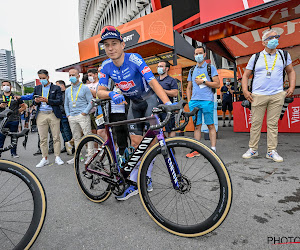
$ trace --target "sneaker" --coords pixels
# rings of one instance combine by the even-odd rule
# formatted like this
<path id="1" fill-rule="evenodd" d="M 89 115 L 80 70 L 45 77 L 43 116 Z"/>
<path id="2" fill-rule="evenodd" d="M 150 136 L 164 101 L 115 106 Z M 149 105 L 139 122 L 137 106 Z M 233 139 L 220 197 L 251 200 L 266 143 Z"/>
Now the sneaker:
<path id="1" fill-rule="evenodd" d="M 229 121 L 228 127 L 231 127 L 232 126 L 230 122 Z"/>
<path id="2" fill-rule="evenodd" d="M 276 162 L 283 162 L 283 158 L 276 152 L 278 151 L 272 150 L 271 152 L 267 152 L 266 157 L 266 158 L 271 159 Z"/>
<path id="3" fill-rule="evenodd" d="M 122 195 L 114 197 L 118 200 L 126 200 L 131 197 L 138 194 L 138 188 L 135 186 L 132 185 L 130 186 L 126 189 Z"/>
<path id="4" fill-rule="evenodd" d="M 67 161 L 67 164 L 73 165 L 74 163 L 74 158 L 72 158 L 72 159 Z"/>
<path id="5" fill-rule="evenodd" d="M 253 150 L 252 148 L 249 148 L 247 152 L 244 154 L 243 154 L 242 158 L 247 159 L 257 156 L 258 156 L 258 152 Z"/>
<path id="6" fill-rule="evenodd" d="M 55 163 L 59 165 L 63 165 L 64 163 L 59 156 L 56 156 L 55 161 Z"/>
<path id="7" fill-rule="evenodd" d="M 227 124 L 223 123 L 223 127 L 226 127 L 226 125 Z"/>
<path id="8" fill-rule="evenodd" d="M 11 157 L 14 158 L 19 158 L 19 155 L 17 154 L 12 154 Z"/>
<path id="9" fill-rule="evenodd" d="M 36 165 L 37 168 L 43 167 L 49 164 L 49 160 L 44 158 L 43 157 L 39 164 Z"/>
<path id="10" fill-rule="evenodd" d="M 152 180 L 152 178 L 147 176 L 146 178 L 147 180 L 147 191 L 149 192 L 153 191 Z"/>
<path id="11" fill-rule="evenodd" d="M 67 154 L 72 155 L 73 154 L 72 151 L 73 147 L 70 142 L 65 142 L 65 146 L 67 153 Z"/>
<path id="12" fill-rule="evenodd" d="M 200 156 L 200 153 L 196 151 L 193 151 L 185 156 L 188 158 L 192 158 L 195 157 Z"/>

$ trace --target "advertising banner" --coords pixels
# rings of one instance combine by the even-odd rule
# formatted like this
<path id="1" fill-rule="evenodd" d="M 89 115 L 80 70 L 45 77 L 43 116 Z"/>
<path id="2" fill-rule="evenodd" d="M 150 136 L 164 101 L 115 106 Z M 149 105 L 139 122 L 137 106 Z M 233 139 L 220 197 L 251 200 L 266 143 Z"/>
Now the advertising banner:
<path id="1" fill-rule="evenodd" d="M 278 131 L 281 132 L 296 133 L 300 133 L 300 98 L 294 98 L 294 101 L 288 105 L 288 107 L 284 114 L 283 119 L 278 121 Z M 251 124 L 251 111 L 247 108 L 242 107 L 240 102 L 233 102 L 234 116 L 234 132 L 250 132 Z M 266 115 L 265 113 L 261 132 L 267 132 Z"/>

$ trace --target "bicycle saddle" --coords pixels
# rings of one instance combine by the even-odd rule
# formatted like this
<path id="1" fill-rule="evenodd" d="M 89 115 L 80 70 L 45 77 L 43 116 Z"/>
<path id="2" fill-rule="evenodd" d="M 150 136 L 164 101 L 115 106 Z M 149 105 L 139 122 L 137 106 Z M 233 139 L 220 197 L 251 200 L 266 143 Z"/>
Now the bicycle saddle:
<path id="1" fill-rule="evenodd" d="M 4 111 L 0 112 L 0 118 L 4 118 L 8 116 L 13 113 L 13 111 L 9 109 L 5 109 Z"/>
<path id="2" fill-rule="evenodd" d="M 167 112 L 171 112 L 179 110 L 183 108 L 187 103 L 185 100 L 181 100 L 175 105 L 168 105 L 162 104 L 158 105 L 158 108 L 160 108 L 164 111 Z"/>

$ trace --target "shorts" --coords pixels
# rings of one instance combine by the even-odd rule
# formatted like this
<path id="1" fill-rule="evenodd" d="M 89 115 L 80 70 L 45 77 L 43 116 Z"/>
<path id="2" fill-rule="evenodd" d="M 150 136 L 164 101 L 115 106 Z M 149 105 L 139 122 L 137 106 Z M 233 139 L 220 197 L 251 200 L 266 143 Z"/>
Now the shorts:
<path id="1" fill-rule="evenodd" d="M 165 128 L 165 132 L 169 133 L 173 131 L 171 129 L 175 127 L 175 117 L 176 116 L 172 115 L 169 121 L 166 125 Z M 161 122 L 166 118 L 167 114 L 165 113 L 161 113 L 157 116 L 159 116 Z"/>
<path id="2" fill-rule="evenodd" d="M 233 107 L 232 102 L 228 101 L 230 102 L 223 102 L 222 105 L 222 111 L 225 112 L 227 111 L 225 110 L 232 111 L 233 109 Z"/>
<path id="3" fill-rule="evenodd" d="M 214 102 L 212 101 L 204 101 L 196 100 L 192 100 L 188 103 L 189 107 L 190 111 L 191 111 L 196 107 L 198 107 L 199 108 L 197 121 L 196 120 L 196 125 L 198 125 L 202 124 L 202 115 L 204 115 L 204 122 L 206 125 L 210 125 L 214 124 Z M 193 116 L 193 120 L 195 120 L 195 116 Z"/>
<path id="4" fill-rule="evenodd" d="M 130 103 L 128 114 L 128 120 L 137 118 L 141 118 L 149 116 L 151 116 L 153 108 L 158 106 L 158 102 L 156 94 L 153 93 L 153 94 L 149 96 L 146 100 L 139 101 L 135 101 L 131 100 Z M 131 135 L 143 135 L 143 132 L 145 125 L 149 128 L 149 123 L 140 122 L 142 123 L 130 124 L 128 126 L 128 130 Z"/>
<path id="5" fill-rule="evenodd" d="M 96 130 L 98 126 L 97 125 L 95 121 L 95 116 L 93 112 L 91 115 L 90 113 L 91 126 L 91 130 Z"/>

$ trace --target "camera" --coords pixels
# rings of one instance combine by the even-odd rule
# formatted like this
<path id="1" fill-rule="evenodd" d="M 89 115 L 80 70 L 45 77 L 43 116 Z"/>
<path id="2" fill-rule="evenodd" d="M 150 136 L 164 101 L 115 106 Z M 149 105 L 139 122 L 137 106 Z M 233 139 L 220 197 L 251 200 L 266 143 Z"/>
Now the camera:
<path id="1" fill-rule="evenodd" d="M 241 104 L 244 108 L 249 108 L 251 111 L 251 103 L 247 100 L 243 100 Z"/>

